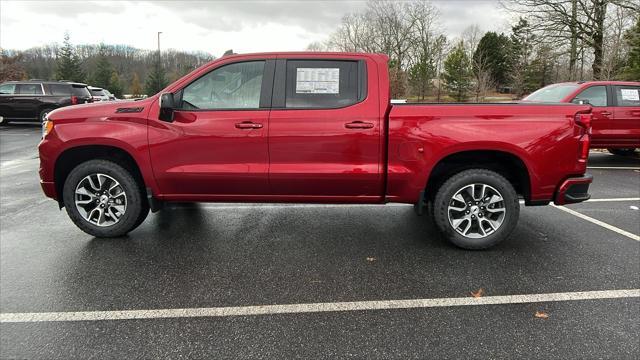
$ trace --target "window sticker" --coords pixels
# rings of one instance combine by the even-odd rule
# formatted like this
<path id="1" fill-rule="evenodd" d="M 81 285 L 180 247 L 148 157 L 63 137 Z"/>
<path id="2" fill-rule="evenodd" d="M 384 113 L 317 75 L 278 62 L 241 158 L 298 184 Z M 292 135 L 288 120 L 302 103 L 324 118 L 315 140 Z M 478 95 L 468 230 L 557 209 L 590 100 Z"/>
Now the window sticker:
<path id="1" fill-rule="evenodd" d="M 621 93 L 622 100 L 631 101 L 640 101 L 640 95 L 638 90 L 636 89 L 620 89 Z"/>
<path id="2" fill-rule="evenodd" d="M 339 94 L 339 68 L 297 68 L 296 81 L 296 93 L 303 94 Z"/>

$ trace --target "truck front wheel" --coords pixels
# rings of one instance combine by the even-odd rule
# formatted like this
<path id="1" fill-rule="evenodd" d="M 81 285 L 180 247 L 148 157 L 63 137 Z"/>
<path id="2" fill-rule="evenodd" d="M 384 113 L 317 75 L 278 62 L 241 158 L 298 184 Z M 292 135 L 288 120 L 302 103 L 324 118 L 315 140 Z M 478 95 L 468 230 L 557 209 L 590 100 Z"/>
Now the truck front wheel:
<path id="1" fill-rule="evenodd" d="M 90 160 L 75 167 L 66 178 L 63 191 L 63 199 L 66 210 L 72 221 L 83 231 L 96 237 L 116 237 L 125 235 L 139 225 L 144 219 L 148 213 L 148 206 L 141 192 L 141 188 L 132 175 L 124 168 L 115 162 L 104 160 Z"/>
<path id="2" fill-rule="evenodd" d="M 449 179 L 438 190 L 433 205 L 433 212 L 436 225 L 450 242 L 459 247 L 467 249 L 485 249 L 495 245 L 508 237 L 514 229 L 518 221 L 520 208 L 517 194 L 511 183 L 498 173 L 484 169 L 471 169 L 460 172 Z"/>

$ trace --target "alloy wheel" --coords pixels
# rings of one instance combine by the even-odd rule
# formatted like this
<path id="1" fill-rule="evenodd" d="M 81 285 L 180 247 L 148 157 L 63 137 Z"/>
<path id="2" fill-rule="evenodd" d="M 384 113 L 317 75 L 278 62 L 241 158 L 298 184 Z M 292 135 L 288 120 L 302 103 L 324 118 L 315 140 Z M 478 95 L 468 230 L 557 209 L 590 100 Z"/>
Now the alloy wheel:
<path id="1" fill-rule="evenodd" d="M 448 209 L 448 217 L 450 225 L 454 228 L 456 232 L 467 238 L 484 238 L 496 232 L 501 226 L 504 220 L 506 213 L 505 201 L 501 193 L 493 187 L 489 185 L 480 183 L 475 183 L 464 186 L 454 193 L 449 202 Z"/>
<path id="2" fill-rule="evenodd" d="M 121 184 L 111 176 L 101 173 L 96 173 L 84 177 L 78 184 L 75 191 L 75 204 L 78 211 L 83 218 L 90 223 L 102 227 L 111 226 L 119 222 L 126 211 L 127 205 L 127 196 Z"/>

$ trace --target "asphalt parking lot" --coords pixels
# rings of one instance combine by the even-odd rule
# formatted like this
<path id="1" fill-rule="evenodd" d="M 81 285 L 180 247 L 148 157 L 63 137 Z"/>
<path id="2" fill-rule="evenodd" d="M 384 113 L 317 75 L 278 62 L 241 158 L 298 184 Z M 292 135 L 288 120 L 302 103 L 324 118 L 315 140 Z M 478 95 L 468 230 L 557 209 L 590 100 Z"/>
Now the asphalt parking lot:
<path id="1" fill-rule="evenodd" d="M 640 158 L 624 158 L 593 151 L 589 171 L 596 178 L 591 190 L 593 201 L 569 206 L 570 212 L 552 206 L 523 208 L 519 225 L 509 240 L 487 251 L 464 251 L 446 244 L 427 218 L 416 217 L 411 206 L 355 206 L 179 204 L 152 215 L 125 239 L 95 240 L 77 229 L 55 202 L 44 198 L 39 187 L 37 150 L 41 130 L 35 125 L 14 124 L 0 128 L 0 358 L 344 358 L 445 358 L 640 359 Z M 482 298 L 470 296 L 482 288 Z"/>

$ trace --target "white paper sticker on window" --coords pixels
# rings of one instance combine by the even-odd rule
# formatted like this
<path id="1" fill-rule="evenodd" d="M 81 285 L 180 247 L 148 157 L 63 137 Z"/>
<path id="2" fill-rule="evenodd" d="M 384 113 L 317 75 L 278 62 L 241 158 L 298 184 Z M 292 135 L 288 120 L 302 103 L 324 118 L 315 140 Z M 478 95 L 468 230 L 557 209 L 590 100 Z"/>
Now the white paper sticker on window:
<path id="1" fill-rule="evenodd" d="M 339 94 L 339 68 L 297 68 L 296 81 L 296 93 L 321 94 Z"/>
<path id="2" fill-rule="evenodd" d="M 640 95 L 638 90 L 636 89 L 620 89 L 622 98 L 622 100 L 633 101 L 640 101 Z"/>

